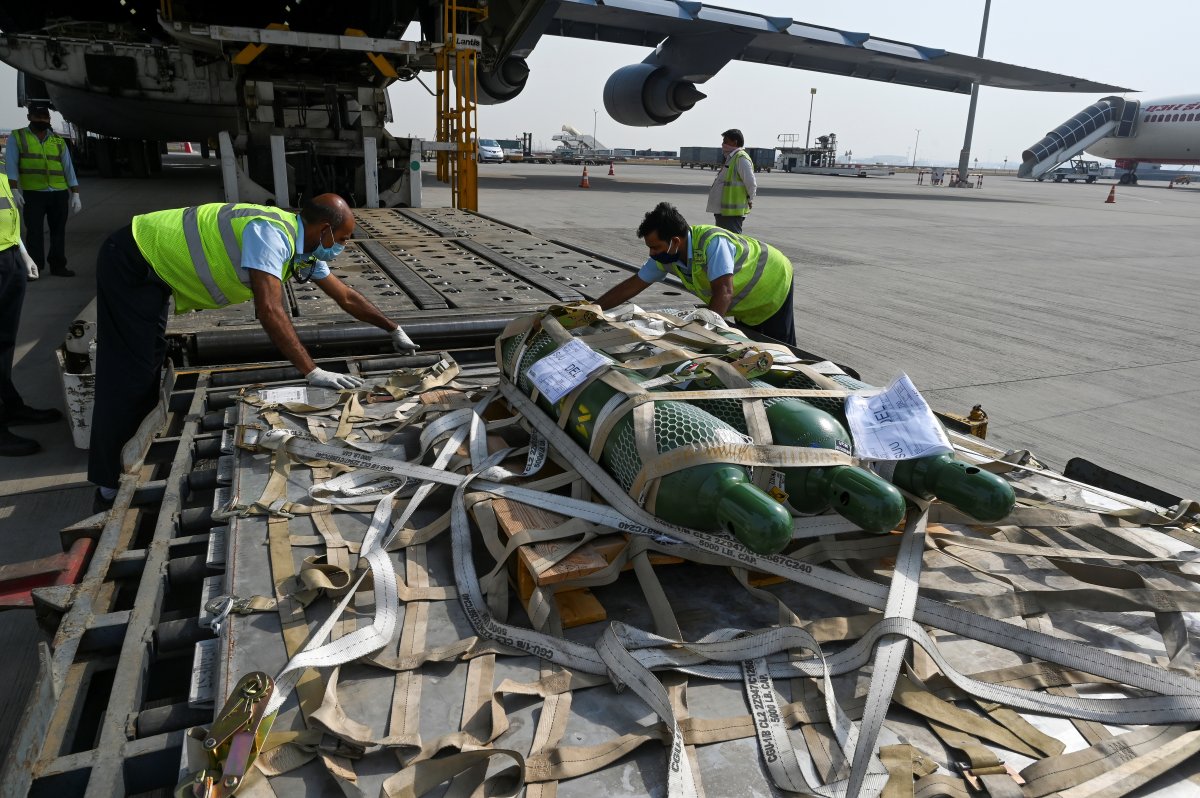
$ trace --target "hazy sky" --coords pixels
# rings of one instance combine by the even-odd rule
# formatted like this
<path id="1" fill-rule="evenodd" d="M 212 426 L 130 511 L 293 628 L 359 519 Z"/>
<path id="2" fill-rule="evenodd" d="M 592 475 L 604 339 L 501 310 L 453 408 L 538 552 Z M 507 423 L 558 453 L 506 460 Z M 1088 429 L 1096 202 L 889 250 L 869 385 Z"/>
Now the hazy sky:
<path id="1" fill-rule="evenodd" d="M 812 134 L 837 133 L 840 151 L 853 150 L 855 161 L 875 155 L 911 156 L 919 128 L 918 159 L 938 163 L 954 163 L 962 144 L 969 96 L 734 61 L 700 88 L 709 96 L 675 122 L 660 128 L 629 128 L 616 123 L 603 111 L 603 83 L 616 68 L 641 61 L 649 52 L 643 48 L 545 36 L 529 60 L 531 75 L 524 93 L 507 104 L 479 108 L 479 129 L 484 138 L 511 138 L 522 132 L 533 132 L 535 142 L 552 147 L 551 136 L 567 123 L 590 134 L 595 110 L 597 137 L 607 147 L 677 149 L 682 146 L 719 144 L 719 132 L 731 126 L 743 129 L 749 146 L 773 146 L 779 133 L 806 133 L 810 88 L 816 88 Z M 1041 0 L 993 0 L 985 58 L 1139 89 L 1144 100 L 1198 91 L 1187 32 L 1200 28 L 1200 4 L 1192 0 L 1101 0 L 1052 6 Z M 795 0 L 720 0 L 719 5 L 973 55 L 977 47 L 984 0 L 856 0 L 840 3 L 799 2 Z M 1019 161 L 1022 149 L 1102 95 L 1019 92 L 984 87 L 981 91 L 972 152 L 982 162 Z M 434 101 L 416 82 L 393 87 L 394 134 L 433 137 Z M 25 115 L 15 105 L 15 72 L 0 64 L 0 128 L 22 125 Z M 422 75 L 427 85 L 433 86 L 433 75 Z M 1135 8 L 1137 22 L 1127 21 Z"/>

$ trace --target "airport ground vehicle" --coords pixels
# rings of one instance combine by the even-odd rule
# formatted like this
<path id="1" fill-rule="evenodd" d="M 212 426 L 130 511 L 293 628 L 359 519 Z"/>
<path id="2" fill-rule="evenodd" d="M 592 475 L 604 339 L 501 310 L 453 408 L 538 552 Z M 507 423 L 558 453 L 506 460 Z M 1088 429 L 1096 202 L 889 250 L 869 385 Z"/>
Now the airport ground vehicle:
<path id="1" fill-rule="evenodd" d="M 717 169 L 724 163 L 724 156 L 720 147 L 680 147 L 680 166 L 690 168 Z M 770 172 L 775 167 L 776 157 L 776 152 L 774 148 L 756 148 L 746 147 L 746 151 L 750 156 L 754 165 L 754 172 Z"/>
<path id="2" fill-rule="evenodd" d="M 1057 183 L 1065 180 L 1070 183 L 1080 181 L 1088 183 L 1094 183 L 1103 176 L 1099 161 L 1073 159 L 1066 165 L 1058 167 L 1049 173 L 1037 178 L 1039 182 L 1050 179 Z"/>
<path id="3" fill-rule="evenodd" d="M 498 142 L 492 139 L 480 139 L 478 143 L 478 160 L 482 163 L 503 163 L 505 160 L 505 154 L 502 148 Z"/>

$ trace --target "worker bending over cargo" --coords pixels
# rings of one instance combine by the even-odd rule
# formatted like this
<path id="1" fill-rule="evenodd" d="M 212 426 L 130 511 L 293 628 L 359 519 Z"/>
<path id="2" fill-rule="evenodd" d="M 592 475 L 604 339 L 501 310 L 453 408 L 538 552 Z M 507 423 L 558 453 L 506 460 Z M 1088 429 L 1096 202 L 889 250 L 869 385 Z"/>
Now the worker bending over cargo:
<path id="1" fill-rule="evenodd" d="M 765 243 L 710 225 L 689 225 L 674 206 L 663 202 L 646 214 L 636 233 L 648 247 L 650 256 L 639 272 L 606 292 L 597 302 L 602 308 L 609 309 L 632 299 L 653 283 L 664 279 L 669 272 L 678 275 L 686 289 L 704 301 L 709 309 L 722 316 L 731 315 L 739 327 L 791 345 L 796 343 L 793 316 L 793 271 L 791 263 L 780 251 Z"/>
<path id="2" fill-rule="evenodd" d="M 331 273 L 327 263 L 338 255 L 356 227 L 351 209 L 338 195 L 324 194 L 309 200 L 298 214 L 267 206 L 216 203 L 137 215 L 130 224 L 112 234 L 102 246 L 97 261 L 97 364 L 88 479 L 98 486 L 97 504 L 111 505 L 121 472 L 120 451 L 156 403 L 165 354 L 169 300 L 174 299 L 176 313 L 219 308 L 253 299 L 256 316 L 277 350 L 303 374 L 310 385 L 337 390 L 362 386 L 360 378 L 319 369 L 300 341 L 285 308 L 283 283 L 290 278 L 302 283 L 311 280 L 351 316 L 390 332 L 395 350 L 410 354 L 418 348 L 398 326 L 363 296 Z"/>

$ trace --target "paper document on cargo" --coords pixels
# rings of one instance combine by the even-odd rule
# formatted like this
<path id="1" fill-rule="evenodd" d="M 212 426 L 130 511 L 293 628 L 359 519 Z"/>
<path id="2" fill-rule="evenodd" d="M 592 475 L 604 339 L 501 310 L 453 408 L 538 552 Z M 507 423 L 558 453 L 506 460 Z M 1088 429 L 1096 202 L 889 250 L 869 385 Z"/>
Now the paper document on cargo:
<path id="1" fill-rule="evenodd" d="M 856 455 L 862 459 L 877 460 L 903 460 L 951 452 L 953 449 L 942 427 L 925 401 L 906 374 L 901 373 L 883 392 L 873 396 L 851 396 L 846 399 L 845 413 L 851 429 Z"/>
<path id="2" fill-rule="evenodd" d="M 303 386 L 289 386 L 287 387 L 264 390 L 259 390 L 259 397 L 265 402 L 282 404 L 289 403 L 308 403 L 308 395 L 307 388 Z"/>
<path id="3" fill-rule="evenodd" d="M 574 339 L 529 367 L 527 375 L 543 396 L 550 402 L 556 402 L 586 380 L 593 373 L 608 363 L 608 359 L 598 354 L 579 339 Z"/>

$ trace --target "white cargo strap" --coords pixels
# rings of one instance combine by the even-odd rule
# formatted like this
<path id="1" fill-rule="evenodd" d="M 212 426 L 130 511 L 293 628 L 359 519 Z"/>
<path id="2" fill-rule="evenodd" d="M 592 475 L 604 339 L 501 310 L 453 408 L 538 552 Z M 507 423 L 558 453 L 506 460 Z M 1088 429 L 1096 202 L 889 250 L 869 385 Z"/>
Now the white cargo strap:
<path id="1" fill-rule="evenodd" d="M 609 502 L 623 506 L 624 515 L 615 508 L 480 479 L 472 483 L 475 489 L 484 490 L 568 516 L 572 515 L 634 534 L 656 537 L 664 534 L 736 564 L 775 574 L 826 592 L 836 592 L 866 606 L 882 610 L 886 603 L 886 589 L 872 582 L 798 561 L 782 555 L 754 555 L 726 536 L 697 533 L 646 515 L 599 467 L 582 458 L 574 463 L 584 477 L 601 488 Z M 1195 715 L 1200 721 L 1200 681 L 1061 639 L 1023 629 L 919 596 L 914 614 L 917 624 L 926 623 L 941 629 L 1143 689 L 1177 697 L 1173 707 L 1159 722 L 1182 722 Z M 273 430 L 261 436 L 260 442 L 269 448 L 283 446 L 301 456 L 402 475 L 439 484 L 461 486 L 467 477 L 427 467 L 318 443 L 306 436 Z M 1159 699 L 1074 699 L 1092 708 L 1088 714 L 1110 720 L 1111 713 L 1089 703 L 1132 706 Z M 1022 702 L 1056 714 L 1069 714 L 1078 708 L 1074 703 L 1043 702 L 1048 696 L 1034 696 Z M 526 415 L 556 447 L 563 444 L 565 436 L 545 417 Z M 502 385 L 506 398 L 523 411 L 540 412 L 514 385 Z M 592 667 L 579 669 L 591 672 L 602 664 L 589 648 L 565 642 L 572 656 L 582 656 Z M 773 676 L 818 675 L 802 669 L 799 663 L 772 666 Z M 725 679 L 740 678 L 736 668 L 689 672 Z M 993 693 L 985 698 L 1003 703 L 1021 696 Z M 994 685 L 972 685 L 984 691 L 1004 690 Z M 914 623 L 922 642 L 933 645 Z M 533 644 L 531 654 L 546 649 L 541 644 Z M 1166 705 L 1161 702 L 1152 711 L 1161 713 Z M 837 657 L 846 665 L 848 655 L 844 652 Z M 904 624 L 888 632 L 902 633 Z M 744 656 L 727 661 L 741 662 Z"/>
<path id="2" fill-rule="evenodd" d="M 617 526 L 645 535 L 655 530 L 666 531 L 683 539 L 688 540 L 686 536 L 679 530 L 654 519 L 649 519 L 651 524 L 639 529 L 637 523 L 631 523 L 609 508 L 600 507 L 582 502 L 573 502 L 563 497 L 549 496 L 533 491 L 524 492 L 520 489 L 496 486 L 496 492 L 533 504 L 555 510 L 580 517 L 589 517 L 597 522 Z M 423 479 L 432 479 L 443 484 L 463 485 L 466 478 L 441 472 L 429 473 L 422 467 L 356 453 L 348 453 L 355 460 L 354 465 L 388 472 L 401 473 L 408 471 L 406 475 Z M 563 642 L 555 638 L 530 635 L 527 630 L 497 624 L 496 629 L 501 639 L 511 632 L 521 635 L 522 639 L 512 638 L 516 648 L 532 651 L 555 661 L 560 661 L 564 655 L 557 650 L 563 646 Z M 913 623 L 911 628 L 905 625 L 886 622 L 875 630 L 865 647 L 860 646 L 857 654 L 864 663 L 870 656 L 870 644 L 887 634 L 899 634 L 912 635 L 921 645 L 932 648 L 932 642 L 925 637 L 923 631 Z M 1159 701 L 1160 706 L 1152 706 L 1143 699 L 1132 699 L 1115 701 L 1099 699 L 1086 707 L 1097 713 L 1092 716 L 1111 719 L 1124 708 L 1134 709 L 1145 705 L 1155 712 L 1172 711 L 1169 707 L 1161 706 L 1164 702 Z M 703 550 L 727 556 L 736 556 L 740 547 L 727 543 L 727 539 L 690 533 L 691 537 L 700 544 Z M 877 586 L 857 585 L 862 581 L 836 574 L 832 574 L 833 579 L 842 581 L 859 592 L 854 594 L 856 598 L 863 597 L 868 598 L 863 603 L 877 607 L 884 603 Z M 670 667 L 674 665 L 673 658 L 664 654 L 661 650 L 653 651 L 635 651 L 630 652 L 631 659 L 645 667 Z M 1073 707 L 1065 708 L 1061 705 L 1040 701 L 1052 697 L 1032 695 L 1025 691 L 1012 691 L 1016 693 L 1025 693 L 1025 696 L 1015 696 L 1025 701 L 1025 705 L 1037 711 L 1045 711 L 1055 714 L 1070 713 L 1074 711 Z M 301 439 L 294 439 L 288 442 L 288 448 L 298 447 L 297 451 L 301 454 L 314 454 L 322 459 L 338 462 L 341 456 L 346 455 L 346 451 L 335 447 L 319 447 L 308 453 L 303 450 L 308 444 Z M 824 573 L 824 569 L 813 569 L 805 564 L 792 561 L 784 562 L 789 558 L 778 558 L 790 571 L 783 574 L 799 581 L 805 581 L 800 577 L 805 574 L 804 568 L 808 568 L 810 573 L 821 579 L 829 580 L 831 576 Z M 716 678 L 738 678 L 729 669 L 721 670 L 712 666 L 702 666 L 690 667 L 685 666 L 678 669 L 688 672 L 693 672 Z M 702 644 L 684 644 L 685 648 L 700 657 L 694 661 L 702 661 L 718 658 L 716 650 L 707 648 Z M 774 651 L 767 651 L 762 655 L 797 647 L 798 641 L 790 638 L 782 637 L 775 640 L 767 647 Z M 852 656 L 841 656 L 830 662 L 831 672 L 846 672 L 840 668 L 847 668 L 857 660 Z M 800 672 L 809 675 L 819 675 L 810 668 L 800 668 L 797 663 L 784 666 L 778 666 L 784 675 L 795 675 Z M 738 662 L 747 659 L 745 645 L 739 643 L 738 651 L 732 656 L 726 655 L 723 661 Z M 764 564 L 775 565 L 772 558 L 755 558 L 747 561 L 751 566 L 763 570 L 773 570 L 771 567 L 764 568 Z M 968 692 L 980 686 L 962 677 L 952 680 Z M 931 607 L 942 611 L 942 606 L 922 599 L 918 604 L 918 619 L 920 619 L 920 610 L 923 605 L 927 612 Z M 1196 695 L 1190 680 L 1176 687 L 1191 695 Z M 607 665 L 601 657 L 599 663 L 595 663 L 596 656 L 594 652 L 584 661 L 599 665 L 607 671 Z M 546 654 L 536 650 L 545 639 L 553 648 L 548 650 Z M 997 691 L 987 700 L 996 700 L 1006 702 L 1007 697 Z M 1115 657 L 1119 668 L 1138 665 Z M 492 489 L 482 478 L 474 483 L 477 487 Z M 459 557 L 456 561 L 456 574 L 459 578 L 459 584 L 463 584 L 462 575 L 458 573 L 458 564 L 463 558 Z M 479 619 L 468 610 L 468 616 L 474 624 Z M 1138 679 L 1125 679 L 1118 676 L 1119 680 L 1137 684 Z M 974 618 L 968 614 L 961 613 L 960 621 Z M 1092 670 L 1087 663 L 1076 666 L 1083 670 Z M 579 465 L 586 471 L 589 464 L 573 462 L 573 465 Z M 471 418 L 471 425 L 479 429 L 479 423 Z M 1190 711 L 1195 716 L 1195 706 L 1189 709 L 1184 707 L 1185 712 Z M 456 545 L 459 540 L 458 530 L 454 530 Z M 1164 685 L 1157 682 L 1151 689 L 1158 689 Z M 602 481 L 595 482 L 602 490 L 605 486 Z M 469 548 L 469 530 L 464 544 Z M 946 612 L 952 621 L 956 615 L 952 612 Z M 477 606 L 485 606 L 479 596 Z M 529 416 L 532 422 L 535 419 L 541 420 L 538 416 Z M 681 774 L 679 788 L 684 789 Z M 1156 669 L 1146 667 L 1147 671 L 1156 672 Z M 1135 715 L 1129 715 L 1130 722 L 1134 720 Z M 455 502 L 455 510 L 459 507 L 461 503 Z M 1138 717 L 1136 722 L 1143 722 L 1143 718 Z M 460 521 L 465 526 L 465 516 Z M 983 688 L 995 688 L 985 684 Z M 1002 625 L 1011 630 L 1012 626 Z M 722 542 L 718 545 L 714 542 L 718 540 Z M 1176 714 L 1174 718 L 1179 719 L 1180 715 Z M 471 580 L 467 579 L 467 584 L 471 584 Z M 1155 672 L 1155 677 L 1162 675 Z"/>
<path id="3" fill-rule="evenodd" d="M 369 570 L 363 573 L 304 648 L 287 663 L 276 678 L 276 687 L 265 710 L 267 714 L 276 712 L 287 698 L 300 675 L 306 668 L 327 667 L 344 663 L 366 656 L 385 646 L 393 636 L 398 619 L 398 601 L 395 570 L 382 543 L 392 514 L 392 495 L 378 503 L 360 553 L 360 558 L 367 561 Z M 371 625 L 357 630 L 337 640 L 321 645 L 352 599 L 367 573 L 373 575 L 376 604 L 376 613 Z"/>
<path id="4" fill-rule="evenodd" d="M 1178 721 L 1200 709 L 1200 681 L 1047 635 L 1038 634 L 991 618 L 963 612 L 942 603 L 918 596 L 914 616 L 917 623 L 925 623 L 961 635 L 1145 689 L 1165 694 L 1166 699 L 1113 699 L 1112 703 L 1132 708 L 1142 701 L 1158 702 L 1152 712 L 1165 712 L 1162 722 Z M 727 538 L 701 534 L 649 517 L 595 463 L 581 459 L 574 463 L 582 476 L 594 485 L 619 513 L 627 517 L 623 529 L 643 535 L 648 528 L 659 531 L 709 552 L 743 560 L 747 566 L 852 599 L 867 606 L 882 610 L 886 602 L 882 587 L 866 580 L 795 561 L 783 555 L 754 555 Z M 568 452 L 574 443 L 510 382 L 502 379 L 500 388 L 506 399 L 556 446 Z M 884 622 L 880 625 L 895 626 L 891 633 L 910 628 L 919 633 L 918 643 L 932 648 L 932 643 L 916 624 Z M 1050 697 L 1033 695 L 1026 699 L 1006 693 L 1003 697 L 980 696 L 1003 704 L 1012 699 L 1036 703 Z M 1082 707 L 1056 703 L 1056 715 Z M 987 693 L 998 686 L 978 684 Z M 1146 724 L 1147 720 L 1133 720 L 1140 710 L 1127 719 Z M 1090 704 L 1089 711 L 1102 709 Z"/>

